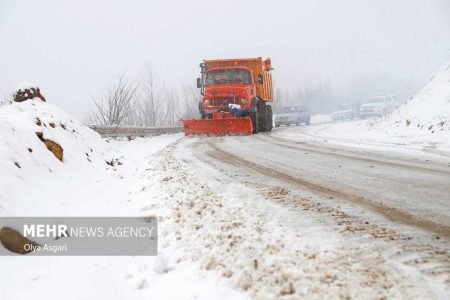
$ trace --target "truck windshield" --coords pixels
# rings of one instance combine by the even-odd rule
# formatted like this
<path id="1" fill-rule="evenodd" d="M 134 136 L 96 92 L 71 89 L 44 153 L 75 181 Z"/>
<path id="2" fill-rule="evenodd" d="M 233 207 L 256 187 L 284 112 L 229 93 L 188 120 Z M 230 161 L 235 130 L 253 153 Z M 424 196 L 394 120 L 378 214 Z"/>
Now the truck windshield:
<path id="1" fill-rule="evenodd" d="M 251 79 L 250 72 L 244 69 L 219 69 L 215 70 L 208 71 L 206 76 L 205 85 L 219 84 L 236 83 L 251 83 Z"/>

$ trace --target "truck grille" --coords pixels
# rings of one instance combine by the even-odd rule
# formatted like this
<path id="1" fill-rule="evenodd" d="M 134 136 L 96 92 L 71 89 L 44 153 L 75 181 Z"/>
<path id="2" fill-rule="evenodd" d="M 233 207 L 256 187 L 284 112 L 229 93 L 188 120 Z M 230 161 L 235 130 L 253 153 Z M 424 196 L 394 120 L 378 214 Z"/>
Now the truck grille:
<path id="1" fill-rule="evenodd" d="M 216 98 L 218 99 L 213 99 L 212 103 L 213 103 L 214 107 L 215 106 L 223 105 L 234 104 L 234 100 L 229 98 Z"/>

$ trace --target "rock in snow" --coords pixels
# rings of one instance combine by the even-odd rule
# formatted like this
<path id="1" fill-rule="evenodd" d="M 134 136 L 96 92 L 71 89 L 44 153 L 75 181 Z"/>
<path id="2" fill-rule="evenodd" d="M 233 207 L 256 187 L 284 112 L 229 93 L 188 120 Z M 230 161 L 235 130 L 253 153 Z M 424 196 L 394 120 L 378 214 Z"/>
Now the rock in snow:
<path id="1" fill-rule="evenodd" d="M 13 97 L 15 102 L 22 102 L 27 100 L 31 100 L 36 98 L 44 102 L 46 101 L 40 91 L 40 88 L 35 85 L 27 84 L 22 84 L 17 87 Z"/>

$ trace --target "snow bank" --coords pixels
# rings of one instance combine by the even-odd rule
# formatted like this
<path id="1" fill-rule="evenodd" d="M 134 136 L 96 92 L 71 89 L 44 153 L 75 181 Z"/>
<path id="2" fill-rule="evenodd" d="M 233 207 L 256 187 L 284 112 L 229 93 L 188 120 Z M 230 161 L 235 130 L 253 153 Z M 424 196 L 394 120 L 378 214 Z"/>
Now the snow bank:
<path id="1" fill-rule="evenodd" d="M 391 135 L 412 136 L 434 135 L 439 136 L 438 140 L 444 136 L 450 138 L 450 59 L 430 80 L 428 84 L 414 96 L 411 98 L 397 110 L 390 115 L 373 123 L 374 130 L 382 130 Z"/>
<path id="2" fill-rule="evenodd" d="M 0 215 L 48 214 L 52 207 L 58 204 L 68 207 L 64 199 L 70 199 L 71 187 L 70 183 L 79 179 L 85 184 L 89 173 L 90 174 L 100 166 L 104 169 L 108 166 L 105 161 L 114 151 L 103 141 L 97 133 L 73 120 L 71 116 L 53 105 L 36 99 L 19 102 L 15 102 L 0 107 L 0 134 L 2 138 L 0 142 L 0 191 Z M 60 211 L 60 213 L 68 213 L 70 209 Z M 48 205 L 38 205 L 44 201 Z M 55 147 L 60 151 L 55 152 Z"/>
<path id="3" fill-rule="evenodd" d="M 167 145 L 181 138 L 182 134 L 160 136 L 149 138 L 137 138 L 133 141 L 123 140 L 104 140 L 95 132 L 79 123 L 66 113 L 53 105 L 37 98 L 5 105 L 0 107 L 0 202 L 0 216 L 114 216 L 159 215 L 157 211 L 150 211 L 143 209 L 152 201 L 161 202 L 160 195 L 148 182 L 148 178 L 159 177 L 157 173 L 149 168 L 159 155 L 154 153 L 158 151 L 164 152 Z M 170 245 L 156 257 L 34 257 L 25 259 L 19 255 L 4 257 L 5 248 L 0 245 L 0 283 L 0 299 L 21 299 L 34 298 L 59 299 L 63 294 L 65 299 L 150 299 L 245 299 L 242 295 L 226 285 L 218 275 L 200 273 L 200 264 L 193 262 L 173 263 L 183 245 L 160 235 L 159 240 L 163 245 Z M 46 147 L 45 140 L 50 140 L 64 149 L 61 161 Z"/>
<path id="4" fill-rule="evenodd" d="M 342 143 L 360 147 L 373 146 L 387 147 L 391 150 L 396 149 L 400 151 L 412 149 L 435 154 L 448 156 L 450 152 L 450 60 L 430 79 L 426 86 L 392 113 L 378 119 L 364 120 L 323 124 L 323 116 L 312 117 L 312 123 L 316 123 L 316 126 L 306 127 L 299 133 L 295 128 L 276 133 L 282 136 L 295 139 L 302 138 L 318 139 L 340 144 Z M 399 149 L 400 144 L 404 149 Z"/>

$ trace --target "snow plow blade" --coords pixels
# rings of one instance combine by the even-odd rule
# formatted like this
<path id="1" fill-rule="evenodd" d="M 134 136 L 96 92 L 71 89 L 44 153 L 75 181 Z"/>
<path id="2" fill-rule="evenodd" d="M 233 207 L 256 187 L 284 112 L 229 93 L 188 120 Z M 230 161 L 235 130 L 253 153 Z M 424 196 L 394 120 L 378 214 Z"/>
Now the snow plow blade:
<path id="1" fill-rule="evenodd" d="M 249 117 L 237 118 L 232 114 L 227 112 L 213 113 L 213 119 L 196 119 L 182 120 L 184 127 L 184 132 L 185 136 L 194 135 L 219 136 L 232 135 L 251 135 L 253 128 L 251 120 Z"/>

